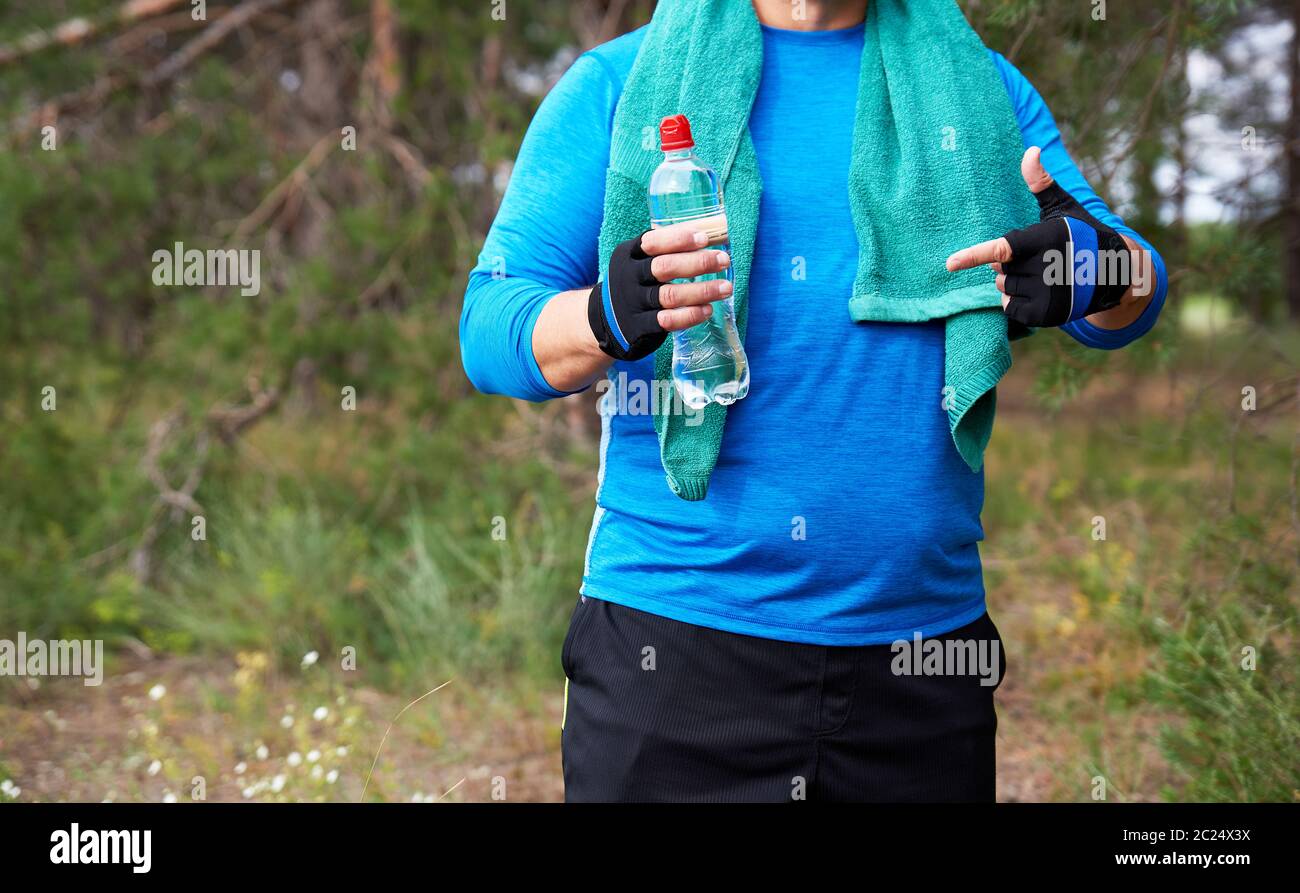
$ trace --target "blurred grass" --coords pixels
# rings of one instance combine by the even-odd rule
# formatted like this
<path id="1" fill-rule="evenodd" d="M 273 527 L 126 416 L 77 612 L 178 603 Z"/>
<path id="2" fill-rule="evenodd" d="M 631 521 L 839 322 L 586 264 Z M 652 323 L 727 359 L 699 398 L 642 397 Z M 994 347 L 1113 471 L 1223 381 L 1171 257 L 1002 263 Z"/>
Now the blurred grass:
<path id="1" fill-rule="evenodd" d="M 1090 799 L 1094 775 L 1106 777 L 1111 799 L 1290 800 L 1300 797 L 1300 768 L 1293 757 L 1300 742 L 1300 665 L 1295 658 L 1300 532 L 1294 515 L 1295 409 L 1296 333 L 1283 331 L 1273 340 L 1255 331 L 1220 336 L 1213 341 L 1172 336 L 1178 350 L 1150 347 L 1171 361 L 1166 370 L 1134 375 L 1146 360 L 1113 360 L 1054 415 L 1033 399 L 1003 409 L 989 450 L 984 553 L 991 612 L 1012 642 L 1011 696 L 1014 707 L 1002 746 L 1016 747 L 1019 728 L 1034 724 L 1055 730 L 1042 755 L 1052 767 L 1048 789 L 1054 799 Z M 1280 400 L 1273 412 L 1243 419 L 1241 387 L 1250 384 Z M 1246 647 L 1258 654 L 1257 669 L 1242 669 Z M 1105 518 L 1105 540 L 1093 538 L 1097 517 Z"/>
<path id="2" fill-rule="evenodd" d="M 562 623 L 579 582 L 589 514 L 577 509 L 582 496 L 567 492 L 567 482 L 530 461 L 484 462 L 491 444 L 462 443 L 448 455 L 447 436 L 416 431 L 391 439 L 380 424 L 354 423 L 367 433 L 354 440 L 317 425 L 274 422 L 256 431 L 241 452 L 221 456 L 196 494 L 203 504 L 207 540 L 192 541 L 188 516 L 169 525 L 154 551 L 161 570 L 143 584 L 121 566 L 145 521 L 131 513 L 149 502 L 128 450 L 110 473 L 88 454 L 60 462 L 59 493 L 74 509 L 67 523 L 33 524 L 40 511 L 12 499 L 23 494 L 7 489 L 0 561 L 0 628 L 26 629 L 31 636 L 98 636 L 117 644 L 132 638 L 162 652 L 265 650 L 283 663 L 296 662 L 308 649 L 338 656 L 346 646 L 355 650 L 357 667 L 370 680 L 396 682 L 413 673 L 515 673 L 537 676 L 554 667 Z M 52 428 L 27 427 L 23 434 L 93 444 L 94 430 L 68 434 L 63 426 L 87 422 L 71 407 L 53 413 Z M 30 466 L 11 469 L 32 483 L 49 472 L 50 453 L 33 449 Z M 117 543 L 117 558 L 91 569 L 88 559 Z M 506 518 L 503 540 L 494 538 L 493 518 Z M 341 411 L 339 427 L 354 427 Z"/>

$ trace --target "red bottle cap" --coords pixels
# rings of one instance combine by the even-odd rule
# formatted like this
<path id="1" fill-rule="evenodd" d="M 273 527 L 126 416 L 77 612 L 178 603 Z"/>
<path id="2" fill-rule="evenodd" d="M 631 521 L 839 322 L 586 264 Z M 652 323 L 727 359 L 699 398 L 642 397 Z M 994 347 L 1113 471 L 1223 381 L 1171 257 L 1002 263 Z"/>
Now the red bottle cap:
<path id="1" fill-rule="evenodd" d="M 659 127 L 662 151 L 670 151 L 694 147 L 695 143 L 692 137 L 689 121 L 683 113 L 663 118 Z"/>

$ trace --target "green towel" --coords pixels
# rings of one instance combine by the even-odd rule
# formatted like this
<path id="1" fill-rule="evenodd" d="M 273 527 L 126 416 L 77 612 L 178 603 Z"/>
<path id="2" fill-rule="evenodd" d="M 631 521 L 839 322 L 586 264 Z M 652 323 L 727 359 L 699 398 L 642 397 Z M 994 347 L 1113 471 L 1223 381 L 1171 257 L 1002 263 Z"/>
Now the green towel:
<path id="1" fill-rule="evenodd" d="M 1021 137 L 1005 88 L 991 58 L 953 0 L 870 0 L 866 21 L 849 177 L 851 209 L 859 242 L 859 264 L 848 309 L 854 321 L 916 322 L 945 317 L 945 393 L 933 395 L 946 409 L 955 446 L 972 471 L 979 471 L 993 424 L 996 384 L 1011 364 L 1007 322 L 993 278 L 985 268 L 948 274 L 943 264 L 950 253 L 1037 220 L 1038 210 L 1020 175 Z M 748 290 L 762 186 L 748 123 L 762 68 L 762 33 L 752 4 L 743 0 L 660 0 L 616 107 L 599 250 L 601 270 L 616 245 L 649 229 L 647 183 L 663 157 L 653 136 L 662 117 L 682 113 L 690 120 L 698 155 L 719 172 L 729 224 L 737 320 L 742 340 L 746 332 Z M 653 418 L 671 491 L 686 500 L 703 500 L 720 448 L 727 409 L 712 403 L 694 425 L 661 401 Z M 655 354 L 655 379 L 671 380 L 671 339 Z"/>

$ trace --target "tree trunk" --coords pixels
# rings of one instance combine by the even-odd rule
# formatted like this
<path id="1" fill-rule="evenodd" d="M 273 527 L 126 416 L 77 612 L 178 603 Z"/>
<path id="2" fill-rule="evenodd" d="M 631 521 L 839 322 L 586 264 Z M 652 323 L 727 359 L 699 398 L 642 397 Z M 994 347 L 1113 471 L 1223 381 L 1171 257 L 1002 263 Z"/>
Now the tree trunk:
<path id="1" fill-rule="evenodd" d="M 1285 140 L 1287 160 L 1287 197 L 1284 209 L 1284 222 L 1285 284 L 1288 312 L 1291 319 L 1300 319 L 1300 0 L 1292 0 L 1291 6 L 1293 34 L 1290 49 L 1289 62 L 1291 105 L 1286 127 Z"/>

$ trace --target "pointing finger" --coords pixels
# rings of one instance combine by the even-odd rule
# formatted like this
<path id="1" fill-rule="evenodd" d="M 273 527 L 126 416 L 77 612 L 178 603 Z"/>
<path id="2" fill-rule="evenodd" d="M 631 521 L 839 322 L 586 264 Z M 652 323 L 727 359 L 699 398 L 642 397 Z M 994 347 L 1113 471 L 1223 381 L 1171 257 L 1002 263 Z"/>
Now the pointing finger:
<path id="1" fill-rule="evenodd" d="M 946 260 L 946 267 L 948 271 L 953 272 L 996 262 L 1006 262 L 1011 260 L 1011 247 L 1007 239 L 1003 237 L 975 245 L 954 253 Z"/>

